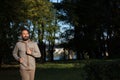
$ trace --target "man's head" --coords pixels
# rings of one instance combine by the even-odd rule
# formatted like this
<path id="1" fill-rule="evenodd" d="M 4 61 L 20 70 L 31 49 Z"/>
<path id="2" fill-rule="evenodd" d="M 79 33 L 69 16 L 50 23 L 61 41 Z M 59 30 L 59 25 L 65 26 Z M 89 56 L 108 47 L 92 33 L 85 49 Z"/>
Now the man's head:
<path id="1" fill-rule="evenodd" d="M 25 29 L 22 29 L 21 32 L 21 36 L 23 40 L 24 41 L 30 40 L 29 39 L 30 37 L 29 30 Z"/>

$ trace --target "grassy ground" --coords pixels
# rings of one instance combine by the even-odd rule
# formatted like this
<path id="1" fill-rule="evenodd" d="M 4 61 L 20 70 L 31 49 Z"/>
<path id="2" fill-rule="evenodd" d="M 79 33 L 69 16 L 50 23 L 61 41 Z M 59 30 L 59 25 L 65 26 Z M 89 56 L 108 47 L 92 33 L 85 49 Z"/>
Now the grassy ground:
<path id="1" fill-rule="evenodd" d="M 36 80 L 82 80 L 82 76 L 81 78 L 82 73 L 82 69 L 77 67 L 78 66 L 75 67 L 76 64 L 70 63 L 67 64 L 57 63 L 58 64 L 54 63 L 50 64 L 49 62 L 49 64 L 39 65 L 39 66 L 36 71 Z"/>
<path id="2" fill-rule="evenodd" d="M 71 61 L 69 62 L 56 62 L 52 63 L 48 62 L 43 64 L 37 64 L 35 79 L 36 80 L 85 80 L 83 75 L 85 75 L 85 73 L 83 69 L 84 66 L 90 62 L 91 62 L 91 61 Z M 19 68 L 18 65 L 3 65 L 2 69 L 0 71 L 0 80 L 20 80 Z M 105 61 L 99 61 L 101 60 L 95 61 L 93 59 L 92 62 L 103 62 Z M 110 59 L 109 61 L 111 61 Z"/>
<path id="3" fill-rule="evenodd" d="M 81 77 L 82 74 L 81 73 L 82 70 L 80 70 L 82 69 L 77 67 L 77 65 L 80 63 L 48 63 L 50 62 L 42 64 L 37 64 L 35 79 L 36 80 L 82 80 Z M 20 80 L 20 77 L 18 65 L 17 66 L 13 65 L 15 66 L 8 65 L 4 65 L 1 71 L 0 72 L 0 80 Z M 81 67 L 85 65 L 83 65 L 81 64 Z"/>

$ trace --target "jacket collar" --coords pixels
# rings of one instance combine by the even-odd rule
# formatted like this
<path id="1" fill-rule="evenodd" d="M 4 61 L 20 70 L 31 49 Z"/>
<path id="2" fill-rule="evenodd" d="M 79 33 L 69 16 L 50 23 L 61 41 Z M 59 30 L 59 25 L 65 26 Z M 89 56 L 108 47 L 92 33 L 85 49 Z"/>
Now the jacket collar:
<path id="1" fill-rule="evenodd" d="M 26 41 L 20 40 L 20 42 L 24 43 L 31 42 L 30 38 L 28 41 Z"/>

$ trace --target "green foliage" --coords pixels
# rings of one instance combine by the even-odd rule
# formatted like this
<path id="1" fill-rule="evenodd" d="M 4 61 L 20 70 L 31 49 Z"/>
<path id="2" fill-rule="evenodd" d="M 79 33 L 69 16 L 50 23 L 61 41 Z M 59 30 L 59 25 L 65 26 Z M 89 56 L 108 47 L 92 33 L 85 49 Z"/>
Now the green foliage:
<path id="1" fill-rule="evenodd" d="M 18 40 L 20 35 L 19 33 L 21 29 L 21 28 L 25 27 L 30 30 L 32 39 L 38 41 L 42 42 L 44 38 L 47 35 L 43 34 L 49 30 L 51 34 L 55 33 L 54 34 L 56 33 L 58 28 L 57 24 L 54 23 L 55 17 L 55 12 L 53 6 L 53 4 L 47 0 L 20 0 L 18 1 L 14 0 L 8 1 L 10 0 L 6 0 L 2 1 L 2 0 L 0 2 L 0 34 L 0 41 L 1 48 L 0 52 L 3 52 L 1 53 L 0 54 L 0 63 L 5 61 L 3 61 L 7 55 L 8 54 L 12 55 L 11 54 L 15 44 Z M 52 35 L 51 37 L 54 37 L 52 38 L 51 42 L 52 42 L 56 39 L 53 39 L 56 36 Z M 49 28 L 47 29 L 45 28 L 49 26 Z M 55 27 L 50 27 L 53 26 Z M 7 47 L 7 51 L 6 49 Z M 3 57 L 4 59 L 2 59 Z"/>

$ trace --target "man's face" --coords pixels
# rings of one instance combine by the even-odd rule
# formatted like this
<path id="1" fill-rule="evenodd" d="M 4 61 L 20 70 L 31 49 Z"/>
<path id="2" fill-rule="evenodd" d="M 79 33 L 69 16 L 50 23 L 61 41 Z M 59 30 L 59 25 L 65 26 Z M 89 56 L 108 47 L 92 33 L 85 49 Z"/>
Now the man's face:
<path id="1" fill-rule="evenodd" d="M 23 30 L 21 36 L 24 41 L 27 41 L 29 38 L 29 32 L 27 30 Z"/>

